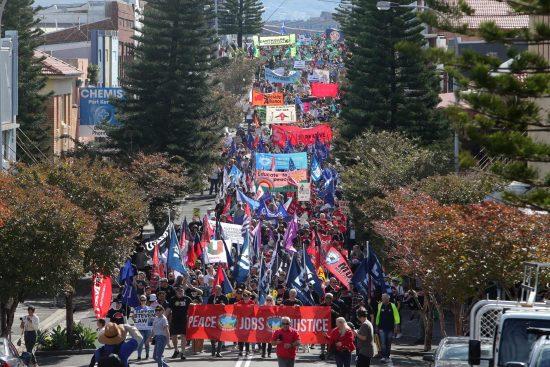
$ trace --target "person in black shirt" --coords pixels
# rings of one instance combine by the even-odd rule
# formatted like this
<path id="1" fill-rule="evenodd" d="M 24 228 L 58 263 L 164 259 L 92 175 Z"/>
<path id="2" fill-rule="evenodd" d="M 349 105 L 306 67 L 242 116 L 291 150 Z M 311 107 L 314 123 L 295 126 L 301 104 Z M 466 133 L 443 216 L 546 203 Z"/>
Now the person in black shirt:
<path id="1" fill-rule="evenodd" d="M 157 295 L 157 303 L 163 307 L 165 309 L 169 308 L 169 301 L 167 300 L 167 296 L 166 292 L 162 291 L 159 291 Z"/>
<path id="2" fill-rule="evenodd" d="M 297 293 L 296 289 L 291 289 L 289 292 L 289 298 L 283 301 L 283 305 L 286 306 L 302 306 L 303 304 L 300 300 L 296 298 Z"/>
<path id="3" fill-rule="evenodd" d="M 216 285 L 214 288 L 213 294 L 210 296 L 207 303 L 210 304 L 221 305 L 225 305 L 229 303 L 229 302 L 226 296 L 222 294 L 222 288 L 220 285 Z M 221 358 L 221 350 L 224 343 L 218 340 L 213 339 L 211 340 L 212 350 L 212 356 L 215 357 Z"/>
<path id="4" fill-rule="evenodd" d="M 160 284 L 157 290 L 156 294 L 158 295 L 160 291 L 164 291 L 166 294 L 166 299 L 169 300 L 173 297 L 175 296 L 175 292 L 174 288 L 170 285 L 167 278 L 163 278 L 161 279 L 160 280 Z"/>
<path id="5" fill-rule="evenodd" d="M 127 316 L 126 307 L 123 307 L 120 296 L 116 298 L 113 305 L 109 310 L 106 316 L 110 321 L 119 325 L 123 325 L 125 323 L 123 318 Z"/>
<path id="6" fill-rule="evenodd" d="M 184 294 L 183 287 L 178 287 L 175 296 L 170 299 L 169 306 L 169 314 L 171 315 L 170 326 L 170 333 L 174 347 L 174 353 L 171 358 L 177 358 L 178 354 L 182 360 L 186 359 L 185 354 L 186 339 L 187 313 L 188 307 L 193 303 L 192 299 Z M 177 342 L 178 340 L 178 335 L 181 335 L 181 354 L 178 350 Z"/>

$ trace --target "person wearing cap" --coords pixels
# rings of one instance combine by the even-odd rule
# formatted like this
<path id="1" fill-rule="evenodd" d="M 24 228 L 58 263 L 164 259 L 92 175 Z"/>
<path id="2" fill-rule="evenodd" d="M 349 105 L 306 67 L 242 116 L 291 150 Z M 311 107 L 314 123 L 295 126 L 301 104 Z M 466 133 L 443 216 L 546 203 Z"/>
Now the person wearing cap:
<path id="1" fill-rule="evenodd" d="M 256 304 L 256 302 L 255 301 L 251 299 L 251 294 L 252 293 L 247 290 L 243 290 L 245 291 L 242 291 L 242 299 L 236 302 L 235 305 L 242 306 L 250 306 Z M 246 355 L 248 356 L 250 352 L 250 343 L 248 342 L 238 342 L 239 356 L 243 356 L 243 347 L 244 347 L 246 351 Z"/>
<path id="2" fill-rule="evenodd" d="M 154 293 L 149 296 L 148 303 L 149 303 L 148 306 L 154 309 L 155 308 L 159 305 L 158 299 L 156 293 L 155 295 Z"/>
<path id="3" fill-rule="evenodd" d="M 127 367 L 129 358 L 132 353 L 137 350 L 139 344 L 143 338 L 137 329 L 133 326 L 126 324 L 117 324 L 113 322 L 109 322 L 105 326 L 104 330 L 98 334 L 98 342 L 104 345 L 94 352 L 94 359 L 91 361 L 97 361 L 99 366 L 108 365 L 108 360 L 114 355 L 118 356 L 123 366 Z M 130 334 L 131 338 L 126 340 L 127 334 Z"/>
<path id="4" fill-rule="evenodd" d="M 153 318 L 155 312 L 153 307 L 147 306 L 147 299 L 144 295 L 140 295 L 140 306 L 135 307 L 133 313 L 134 325 L 138 330 L 141 334 L 143 338 L 141 342 L 139 343 L 137 351 L 138 353 L 138 360 L 142 360 L 141 359 L 143 348 L 145 345 L 145 359 L 149 359 L 149 354 L 150 348 L 148 340 L 149 335 L 151 331 Z"/>
<path id="5" fill-rule="evenodd" d="M 175 291 L 173 287 L 169 284 L 168 278 L 162 278 L 161 277 L 159 286 L 157 290 L 157 296 L 162 290 L 166 295 L 166 299 L 168 299 L 168 300 L 175 295 Z"/>
<path id="6" fill-rule="evenodd" d="M 127 312 L 126 308 L 122 306 L 121 299 L 121 295 L 119 295 L 114 301 L 111 307 L 108 311 L 106 316 L 109 320 L 111 322 L 121 325 L 125 323 L 125 317 L 127 316 Z"/>
<path id="7" fill-rule="evenodd" d="M 170 299 L 169 307 L 167 311 L 168 315 L 171 316 L 170 325 L 170 333 L 172 338 L 172 342 L 174 346 L 174 352 L 171 358 L 177 358 L 179 355 L 181 360 L 185 360 L 186 335 L 187 321 L 187 311 L 189 306 L 194 303 L 192 299 L 184 294 L 184 288 L 181 286 L 176 289 L 176 295 Z M 181 336 L 181 354 L 178 350 L 178 336 Z"/>
<path id="8" fill-rule="evenodd" d="M 165 309 L 161 306 L 157 306 L 155 309 L 155 317 L 153 320 L 151 334 L 149 337 L 149 341 L 154 340 L 154 349 L 153 358 L 157 363 L 158 367 L 168 367 L 164 360 L 163 356 L 164 350 L 170 337 L 170 333 L 168 320 L 164 314 Z"/>
<path id="9" fill-rule="evenodd" d="M 222 293 L 222 289 L 221 285 L 216 285 L 213 290 L 213 292 L 208 299 L 207 304 L 214 304 L 225 305 L 229 303 L 227 297 Z M 213 357 L 221 358 L 221 351 L 223 344 L 223 342 L 215 339 L 211 339 L 212 353 L 211 351 Z"/>
<path id="10" fill-rule="evenodd" d="M 290 327 L 291 322 L 290 318 L 285 316 L 281 318 L 281 328 L 274 332 L 272 338 L 272 344 L 276 345 L 276 349 L 278 364 L 279 367 L 294 367 L 296 355 L 296 349 L 300 344 L 300 337 L 296 329 Z"/>

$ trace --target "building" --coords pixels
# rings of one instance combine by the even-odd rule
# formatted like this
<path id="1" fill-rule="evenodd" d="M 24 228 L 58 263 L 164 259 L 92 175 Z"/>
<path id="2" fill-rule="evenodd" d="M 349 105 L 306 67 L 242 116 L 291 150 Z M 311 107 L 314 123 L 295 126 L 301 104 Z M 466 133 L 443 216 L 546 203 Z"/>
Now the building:
<path id="1" fill-rule="evenodd" d="M 5 31 L 6 38 L 0 39 L 0 79 L 0 142 L 1 152 L 0 171 L 7 169 L 11 163 L 15 162 L 17 157 L 16 142 L 18 125 L 16 119 L 18 112 L 18 43 L 17 31 Z"/>
<path id="2" fill-rule="evenodd" d="M 132 57 L 132 50 L 135 43 L 133 39 L 135 31 L 133 27 L 140 24 L 136 22 L 136 15 L 139 11 L 139 7 L 120 1 L 103 1 L 104 18 L 93 22 L 74 26 L 43 35 L 44 44 L 39 49 L 57 58 L 67 61 L 78 59 L 88 59 L 91 64 L 94 58 L 99 60 L 98 52 L 103 52 L 105 50 L 94 48 L 96 46 L 117 44 L 116 49 L 116 55 L 110 54 L 106 63 L 104 57 L 98 67 L 103 70 L 108 70 L 112 72 L 101 82 L 113 84 L 103 86 L 115 86 L 119 84 L 118 78 L 124 76 L 125 67 Z M 98 38 L 103 38 L 103 42 Z"/>
<path id="3" fill-rule="evenodd" d="M 78 94 L 77 83 L 81 73 L 78 69 L 63 61 L 40 51 L 35 51 L 35 56 L 39 58 L 44 58 L 42 62 L 42 72 L 47 78 L 47 83 L 45 87 L 41 92 L 45 94 L 51 94 L 47 103 L 47 123 L 51 127 L 52 137 L 52 153 L 56 156 L 60 156 L 61 154 L 74 148 L 74 142 L 77 138 L 78 114 L 77 102 Z M 64 138 L 66 136 L 71 138 Z"/>

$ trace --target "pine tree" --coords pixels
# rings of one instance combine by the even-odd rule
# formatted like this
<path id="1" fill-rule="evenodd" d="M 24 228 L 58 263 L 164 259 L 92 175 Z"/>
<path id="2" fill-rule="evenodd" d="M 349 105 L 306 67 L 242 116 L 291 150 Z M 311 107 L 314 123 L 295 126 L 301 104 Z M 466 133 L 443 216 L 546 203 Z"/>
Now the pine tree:
<path id="1" fill-rule="evenodd" d="M 42 155 L 40 151 L 48 155 L 52 153 L 53 139 L 51 133 L 51 126 L 47 125 L 47 120 L 45 104 L 49 96 L 39 92 L 46 86 L 46 77 L 41 74 L 41 59 L 34 57 L 34 50 L 42 44 L 41 39 L 42 32 L 37 26 L 38 20 L 34 18 L 38 8 L 33 8 L 34 0 L 8 0 L 3 13 L 2 26 L 3 33 L 7 30 L 18 30 L 19 46 L 19 52 L 18 59 L 19 63 L 18 114 L 17 120 L 20 125 L 21 132 L 19 140 L 25 144 L 30 154 L 37 158 Z M 22 161 L 32 162 L 32 158 L 25 154 L 20 156 Z M 30 140 L 26 139 L 26 135 Z"/>
<path id="2" fill-rule="evenodd" d="M 376 8 L 376 0 L 348 0 L 339 9 L 339 16 L 349 49 L 349 55 L 346 60 L 347 78 L 344 87 L 344 106 L 342 114 L 343 124 L 341 130 L 342 137 L 348 140 L 369 129 L 375 130 L 400 131 L 412 137 L 418 137 L 428 143 L 438 139 L 447 132 L 435 110 L 438 102 L 439 82 L 434 66 L 428 59 L 423 51 L 426 42 L 422 34 L 423 27 L 417 18 L 414 10 L 403 8 L 397 8 L 382 12 Z M 406 0 L 402 0 L 397 3 L 408 4 Z"/>
<path id="3" fill-rule="evenodd" d="M 216 108 L 216 101 L 210 94 L 211 83 L 207 75 L 213 66 L 215 37 L 210 25 L 213 13 L 211 3 L 206 0 L 151 0 L 148 4 L 144 15 L 142 33 L 138 38 L 139 45 L 135 48 L 135 59 L 128 69 L 127 77 L 122 84 L 125 91 L 126 99 L 117 102 L 120 126 L 107 131 L 117 148 L 128 154 L 134 154 L 138 152 L 151 153 L 167 153 L 171 155 L 181 157 L 192 174 L 200 174 L 205 164 L 211 163 L 216 151 L 214 147 L 219 143 L 221 128 L 213 115 Z"/>
<path id="4" fill-rule="evenodd" d="M 263 5 L 261 0 L 225 0 L 225 1 L 219 14 L 219 20 L 220 34 L 237 34 L 237 46 L 242 49 L 243 37 L 245 35 L 257 34 L 261 32 L 262 24 Z"/>
<path id="5" fill-rule="evenodd" d="M 530 16 L 530 29 L 502 29 L 493 21 L 482 23 L 478 30 L 470 30 L 462 24 L 461 18 L 472 11 L 466 6 L 449 8 L 435 0 L 430 0 L 429 6 L 439 11 L 438 16 L 428 13 L 424 19 L 431 24 L 447 30 L 480 36 L 488 42 L 507 44 L 510 60 L 503 64 L 498 58 L 469 51 L 455 59 L 447 60 L 446 69 L 459 85 L 458 95 L 463 101 L 462 107 L 449 108 L 449 114 L 457 126 L 462 126 L 464 133 L 463 139 L 476 151 L 483 148 L 494 163 L 491 168 L 496 173 L 507 179 L 531 183 L 535 188 L 523 196 L 506 196 L 521 205 L 529 204 L 542 209 L 550 209 L 550 172 L 545 177 L 541 174 L 550 169 L 550 145 L 543 139 L 550 134 L 550 110 L 547 105 L 550 92 L 550 58 L 548 54 L 548 43 L 550 39 L 550 5 L 544 0 L 517 1 L 513 0 L 505 1 L 511 7 L 511 12 Z M 519 51 L 517 45 L 527 43 L 528 47 L 526 51 Z"/>

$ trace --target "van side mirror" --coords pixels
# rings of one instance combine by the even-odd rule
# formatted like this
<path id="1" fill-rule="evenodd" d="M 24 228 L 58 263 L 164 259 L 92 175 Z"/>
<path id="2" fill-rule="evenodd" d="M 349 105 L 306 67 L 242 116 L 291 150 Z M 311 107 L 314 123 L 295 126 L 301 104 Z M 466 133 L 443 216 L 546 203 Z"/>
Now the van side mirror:
<path id="1" fill-rule="evenodd" d="M 468 347 L 468 363 L 473 366 L 477 366 L 480 365 L 481 357 L 481 341 L 477 340 L 469 340 Z"/>
<path id="2" fill-rule="evenodd" d="M 434 362 L 435 358 L 434 359 L 434 354 L 430 353 L 428 353 L 423 355 L 423 360 L 427 362 Z"/>
<path id="3" fill-rule="evenodd" d="M 527 363 L 519 362 L 507 362 L 505 365 L 505 367 L 527 367 L 528 365 Z"/>

